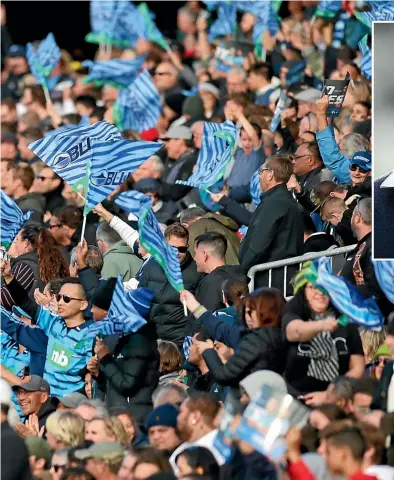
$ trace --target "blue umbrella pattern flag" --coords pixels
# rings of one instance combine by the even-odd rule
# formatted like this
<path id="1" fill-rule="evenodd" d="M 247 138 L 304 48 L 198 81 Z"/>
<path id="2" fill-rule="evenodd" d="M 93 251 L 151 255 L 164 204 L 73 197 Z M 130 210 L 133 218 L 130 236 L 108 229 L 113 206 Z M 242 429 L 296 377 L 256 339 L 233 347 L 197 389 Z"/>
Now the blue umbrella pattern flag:
<path id="1" fill-rule="evenodd" d="M 33 212 L 23 213 L 16 203 L 1 189 L 0 209 L 1 229 L 0 235 L 1 239 L 1 245 L 6 248 L 10 246 L 19 231 L 23 226 L 25 222 L 29 219 Z"/>
<path id="2" fill-rule="evenodd" d="M 209 122 L 205 122 L 203 132 L 202 145 L 197 162 L 196 170 L 188 180 L 184 181 L 177 180 L 176 183 L 200 188 L 208 188 L 223 178 L 225 170 L 232 157 L 237 131 L 235 126 L 230 120 L 220 124 Z"/>
<path id="3" fill-rule="evenodd" d="M 122 89 L 117 102 L 117 106 L 120 118 L 121 130 L 130 129 L 140 132 L 153 128 L 156 125 L 160 115 L 160 96 L 158 91 L 152 80 L 148 71 L 144 70 L 127 89 Z"/>
<path id="4" fill-rule="evenodd" d="M 150 308 L 154 295 L 151 289 L 141 287 L 135 290 L 126 291 L 123 285 L 122 276 L 119 275 L 114 291 L 109 310 L 106 317 L 102 320 L 94 323 L 86 330 L 86 338 L 93 338 L 99 335 L 123 335 L 136 332 L 144 326 L 148 317 Z"/>
<path id="5" fill-rule="evenodd" d="M 27 43 L 26 55 L 31 71 L 38 82 L 43 86 L 47 101 L 50 101 L 47 80 L 51 73 L 58 64 L 61 57 L 61 52 L 52 33 L 50 33 L 39 45 L 36 51 L 31 43 Z"/>

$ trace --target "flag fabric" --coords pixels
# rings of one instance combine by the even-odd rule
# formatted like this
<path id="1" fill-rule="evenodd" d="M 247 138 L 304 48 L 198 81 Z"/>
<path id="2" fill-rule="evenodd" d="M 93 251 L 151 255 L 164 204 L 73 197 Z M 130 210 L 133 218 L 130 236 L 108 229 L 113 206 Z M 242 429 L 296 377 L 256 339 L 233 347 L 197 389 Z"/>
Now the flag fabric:
<path id="1" fill-rule="evenodd" d="M 260 198 L 262 194 L 259 171 L 257 170 L 252 176 L 250 184 L 250 191 L 252 199 L 253 204 L 257 206 L 260 202 L 261 200 Z"/>
<path id="2" fill-rule="evenodd" d="M 23 213 L 17 204 L 1 189 L 0 215 L 1 223 L 1 230 L 0 234 L 1 240 L 1 245 L 7 248 L 11 244 L 18 233 L 23 226 L 25 222 L 29 219 L 33 212 Z"/>
<path id="3" fill-rule="evenodd" d="M 322 257 L 313 262 L 316 272 L 315 286 L 324 290 L 329 296 L 331 301 L 338 311 L 345 315 L 350 322 L 366 328 L 377 329 L 381 328 L 383 324 L 384 318 L 373 297 L 365 298 L 359 291 L 356 286 L 352 284 L 343 277 L 337 276 L 333 273 L 329 257 Z"/>
<path id="4" fill-rule="evenodd" d="M 219 37 L 223 37 L 228 35 L 233 36 L 235 33 L 237 26 L 236 6 L 229 2 L 221 2 L 218 6 L 218 17 L 213 23 L 209 29 L 208 34 L 208 39 L 211 44 L 215 39 Z"/>
<path id="5" fill-rule="evenodd" d="M 109 143 L 117 141 L 124 141 L 119 130 L 113 125 L 105 121 L 102 121 L 87 127 L 81 127 L 68 129 L 58 134 L 47 136 L 30 144 L 29 148 L 57 174 L 68 183 L 72 185 L 84 178 L 86 174 L 86 167 L 92 158 L 92 139 L 102 142 L 106 142 L 107 149 L 104 153 L 106 156 L 110 150 Z"/>
<path id="6" fill-rule="evenodd" d="M 139 239 L 142 246 L 157 262 L 163 270 L 168 280 L 176 291 L 180 292 L 184 290 L 183 280 L 177 250 L 169 245 L 165 239 L 157 220 L 151 208 L 152 202 L 151 198 L 139 192 L 133 191 L 122 193 L 116 198 L 115 202 L 123 208 L 126 212 L 135 214 L 138 218 L 139 234 Z"/>
<path id="7" fill-rule="evenodd" d="M 273 2 L 269 1 L 267 2 L 259 2 L 260 6 L 258 11 L 255 15 L 255 25 L 253 31 L 253 41 L 255 45 L 260 45 L 262 42 L 262 36 L 267 29 L 273 37 L 280 29 L 280 25 L 279 18 L 274 6 Z"/>
<path id="8" fill-rule="evenodd" d="M 220 124 L 205 121 L 202 141 L 202 145 L 197 162 L 196 170 L 187 181 L 183 181 L 177 180 L 176 183 L 200 188 L 207 188 L 222 179 L 225 170 L 232 157 L 237 131 L 235 126 L 230 120 Z"/>
<path id="9" fill-rule="evenodd" d="M 160 103 L 160 96 L 158 91 L 152 80 L 148 70 L 143 70 L 127 89 L 121 89 L 117 103 L 120 120 L 120 130 L 131 129 L 140 132 L 153 128 L 157 123 L 161 112 Z"/>
<path id="10" fill-rule="evenodd" d="M 163 145 L 156 142 L 122 140 L 114 142 L 103 142 L 96 139 L 91 140 L 92 149 L 88 191 L 86 196 L 85 215 L 98 204 L 104 200 L 115 188 L 127 180 L 128 177 L 152 155 L 156 153 Z"/>
<path id="11" fill-rule="evenodd" d="M 88 60 L 83 62 L 82 65 L 89 68 L 90 72 L 88 76 L 84 78 L 83 83 L 92 83 L 100 87 L 105 84 L 109 84 L 117 88 L 127 88 L 136 78 L 145 60 L 145 56 L 141 56 L 131 60 L 114 59 L 107 61 L 101 61 L 95 62 Z"/>
<path id="12" fill-rule="evenodd" d="M 371 80 L 372 78 L 372 54 L 371 50 L 368 46 L 367 43 L 367 39 L 368 35 L 367 35 L 361 39 L 358 45 L 360 51 L 362 55 L 362 59 L 360 67 L 362 73 L 367 80 Z"/>
<path id="13" fill-rule="evenodd" d="M 356 18 L 370 28 L 372 28 L 372 21 L 394 21 L 394 1 L 380 1 L 370 0 L 365 2 L 368 7 L 369 7 L 369 11 L 359 12 L 355 13 Z"/>
<path id="14" fill-rule="evenodd" d="M 36 50 L 31 43 L 28 43 L 26 49 L 26 56 L 30 69 L 37 81 L 42 85 L 47 85 L 47 79 L 53 70 L 58 64 L 61 57 L 61 53 L 59 48 L 52 33 L 49 33 L 47 37 L 41 42 Z"/>
<path id="15" fill-rule="evenodd" d="M 343 3 L 339 0 L 321 0 L 318 5 L 314 14 L 315 17 L 326 19 L 334 19 L 338 12 L 341 8 L 341 3 Z"/>
<path id="16" fill-rule="evenodd" d="M 384 260 L 377 261 L 373 261 L 374 271 L 375 269 L 375 275 L 379 285 L 390 302 L 394 304 L 394 261 Z"/>
<path id="17" fill-rule="evenodd" d="M 45 135 L 46 136 L 56 135 L 61 134 L 65 132 L 68 132 L 76 128 L 89 126 L 90 124 L 89 117 L 85 116 L 82 116 L 80 121 L 76 124 L 72 124 L 64 125 L 53 130 L 49 130 Z"/>
<path id="18" fill-rule="evenodd" d="M 307 67 L 307 63 L 304 59 L 299 61 L 295 60 L 296 61 L 292 61 L 291 65 L 286 74 L 286 86 L 290 86 L 297 83 L 302 81 L 304 79 L 305 75 L 305 68 Z"/>
<path id="19" fill-rule="evenodd" d="M 143 33 L 141 36 L 154 43 L 155 43 L 165 50 L 169 48 L 168 44 L 164 37 L 156 25 L 154 21 L 155 16 L 149 9 L 147 4 L 143 2 L 144 3 L 139 4 L 137 8 L 138 11 L 141 15 L 144 21 L 144 28 Z"/>
<path id="20" fill-rule="evenodd" d="M 275 132 L 277 129 L 281 120 L 281 115 L 284 110 L 289 107 L 291 103 L 291 99 L 288 98 L 285 91 L 281 90 L 279 99 L 276 106 L 275 110 L 274 115 L 271 122 L 270 129 L 271 132 Z"/>
<path id="21" fill-rule="evenodd" d="M 153 291 L 148 288 L 141 287 L 135 290 L 125 290 L 123 284 L 122 276 L 119 275 L 114 291 L 110 307 L 106 317 L 102 320 L 94 323 L 86 330 L 86 338 L 93 338 L 99 335 L 122 335 L 136 332 L 147 323 L 146 318 L 148 317 L 150 308 L 154 295 Z"/>

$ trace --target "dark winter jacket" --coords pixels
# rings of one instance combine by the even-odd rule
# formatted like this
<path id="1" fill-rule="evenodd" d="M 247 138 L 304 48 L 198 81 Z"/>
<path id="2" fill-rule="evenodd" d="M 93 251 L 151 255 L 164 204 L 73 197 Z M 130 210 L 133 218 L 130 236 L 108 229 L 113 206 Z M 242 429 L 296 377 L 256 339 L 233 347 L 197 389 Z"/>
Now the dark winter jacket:
<path id="1" fill-rule="evenodd" d="M 334 246 L 339 247 L 338 243 L 333 236 L 325 232 L 317 232 L 312 234 L 305 242 L 304 245 L 304 253 L 318 252 L 328 250 Z"/>
<path id="2" fill-rule="evenodd" d="M 43 216 L 45 212 L 45 198 L 42 194 L 36 193 L 28 193 L 23 195 L 14 201 L 25 214 L 29 210 L 34 212 L 30 218 L 30 221 L 34 221 L 40 223 L 42 222 Z"/>
<path id="3" fill-rule="evenodd" d="M 394 187 L 381 188 L 382 184 L 390 175 L 386 175 L 374 181 L 374 212 L 373 219 L 375 235 L 374 246 L 374 258 L 381 259 L 394 258 L 393 237 L 394 239 L 394 222 L 387 219 L 392 218 L 392 213 L 394 209 Z"/>
<path id="4" fill-rule="evenodd" d="M 179 294 L 170 284 L 163 270 L 152 257 L 145 265 L 140 281 L 140 286 L 151 288 L 155 296 L 150 311 L 150 320 L 156 324 L 158 338 L 166 340 L 172 341 L 181 347 L 183 343 L 185 331 L 186 319 L 184 315 L 184 308 L 179 298 Z M 202 276 L 197 270 L 196 264 L 190 254 L 187 254 L 185 260 L 181 265 L 181 270 L 185 289 L 195 293 L 199 282 Z"/>
<path id="5" fill-rule="evenodd" d="M 166 200 L 172 200 L 177 201 L 184 197 L 191 189 L 191 187 L 186 186 L 174 183 L 178 180 L 186 181 L 191 176 L 198 157 L 198 153 L 196 150 L 192 149 L 183 154 L 181 157 L 174 161 L 168 158 L 166 162 L 163 177 L 163 182 L 160 194 L 160 197 Z M 176 176 L 175 173 L 175 168 L 176 170 Z"/>
<path id="6" fill-rule="evenodd" d="M 216 232 L 224 235 L 227 240 L 227 249 L 225 259 L 225 263 L 228 265 L 237 265 L 239 256 L 240 240 L 236 233 L 239 228 L 238 223 L 226 216 L 212 213 L 208 213 L 200 219 L 194 222 L 188 227 L 189 235 L 190 252 L 194 257 L 194 240 L 200 235 L 209 232 Z"/>
<path id="7" fill-rule="evenodd" d="M 1 424 L 1 478 L 4 480 L 32 480 L 33 476 L 30 469 L 28 451 L 24 441 L 6 421 Z"/>
<path id="8" fill-rule="evenodd" d="M 226 215 L 235 221 L 240 225 L 244 225 L 249 226 L 251 220 L 254 214 L 248 210 L 242 205 L 235 200 L 235 199 L 223 196 L 219 202 L 223 209 L 222 213 Z"/>
<path id="9" fill-rule="evenodd" d="M 152 409 L 152 394 L 158 384 L 160 359 L 157 347 L 156 333 L 153 324 L 147 324 L 137 332 L 121 337 L 118 342 L 113 355 L 108 354 L 99 361 L 100 373 L 105 377 L 106 385 L 106 401 L 109 407 L 120 406 L 128 408 L 139 425 L 143 425 L 146 418 Z"/>
<path id="10" fill-rule="evenodd" d="M 279 184 L 263 194 L 260 202 L 250 221 L 248 230 L 241 244 L 240 253 L 240 263 L 246 274 L 252 266 L 264 263 L 303 255 L 304 244 L 303 246 L 304 224 L 302 214 L 296 202 L 287 189 L 286 184 Z M 283 270 L 279 269 L 272 272 L 272 286 L 283 289 Z M 268 272 L 256 274 L 255 288 L 268 285 Z M 292 277 L 299 267 L 288 268 L 288 278 Z"/>
<path id="11" fill-rule="evenodd" d="M 282 375 L 285 367 L 286 355 L 285 345 L 281 335 L 281 329 L 274 327 L 261 327 L 261 328 L 246 330 L 241 340 L 238 351 L 232 356 L 226 364 L 222 363 L 214 349 L 207 350 L 203 353 L 203 357 L 213 378 L 218 384 L 226 386 L 237 387 L 240 381 L 245 378 L 249 374 L 259 370 L 271 370 Z"/>
<path id="12" fill-rule="evenodd" d="M 62 181 L 58 188 L 49 192 L 45 193 L 44 192 L 45 201 L 46 199 L 46 204 L 45 211 L 48 211 L 52 213 L 52 214 L 57 210 L 66 206 L 66 202 L 62 196 L 63 183 Z"/>
<path id="13" fill-rule="evenodd" d="M 324 168 L 324 164 L 303 175 L 298 176 L 297 179 L 301 185 L 301 189 L 300 193 L 296 193 L 296 197 L 298 201 L 307 212 L 311 212 L 316 209 L 316 205 L 312 202 L 311 197 L 312 190 L 323 180 L 329 180 L 333 177 L 330 173 L 328 169 Z"/>

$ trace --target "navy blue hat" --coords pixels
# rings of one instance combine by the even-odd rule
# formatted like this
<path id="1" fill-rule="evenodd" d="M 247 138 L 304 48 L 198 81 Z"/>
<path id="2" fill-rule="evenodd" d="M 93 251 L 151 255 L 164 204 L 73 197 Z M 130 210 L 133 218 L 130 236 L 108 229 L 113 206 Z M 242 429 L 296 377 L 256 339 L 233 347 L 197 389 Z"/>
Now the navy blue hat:
<path id="1" fill-rule="evenodd" d="M 351 164 L 354 164 L 366 170 L 371 170 L 372 168 L 372 156 L 370 152 L 364 151 L 357 151 L 353 156 L 351 160 Z"/>
<path id="2" fill-rule="evenodd" d="M 160 191 L 160 184 L 156 179 L 152 178 L 144 178 L 146 179 L 142 179 L 135 183 L 134 188 L 136 190 L 142 193 L 159 193 Z"/>
<path id="3" fill-rule="evenodd" d="M 146 420 L 145 427 L 147 431 L 154 426 L 166 426 L 176 428 L 177 424 L 177 417 L 180 411 L 173 405 L 168 403 L 160 406 L 153 410 L 149 415 Z"/>
<path id="4" fill-rule="evenodd" d="M 6 56 L 14 58 L 19 57 L 26 57 L 26 51 L 25 46 L 13 44 L 9 49 Z"/>

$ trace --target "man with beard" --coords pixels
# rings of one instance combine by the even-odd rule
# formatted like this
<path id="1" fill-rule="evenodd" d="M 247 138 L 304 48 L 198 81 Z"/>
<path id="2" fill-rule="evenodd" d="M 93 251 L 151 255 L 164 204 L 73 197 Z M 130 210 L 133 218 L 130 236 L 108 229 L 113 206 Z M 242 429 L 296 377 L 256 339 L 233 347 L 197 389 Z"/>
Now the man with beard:
<path id="1" fill-rule="evenodd" d="M 221 454 L 213 445 L 214 440 L 218 432 L 214 427 L 214 420 L 219 410 L 219 404 L 208 394 L 202 392 L 197 394 L 193 394 L 184 401 L 180 407 L 180 411 L 177 420 L 177 427 L 180 438 L 184 441 L 173 453 L 170 458 L 170 463 L 176 475 L 178 469 L 175 461 L 179 454 L 188 447 L 195 446 L 200 446 L 208 448 L 213 454 L 219 465 L 224 465 L 224 459 Z"/>

